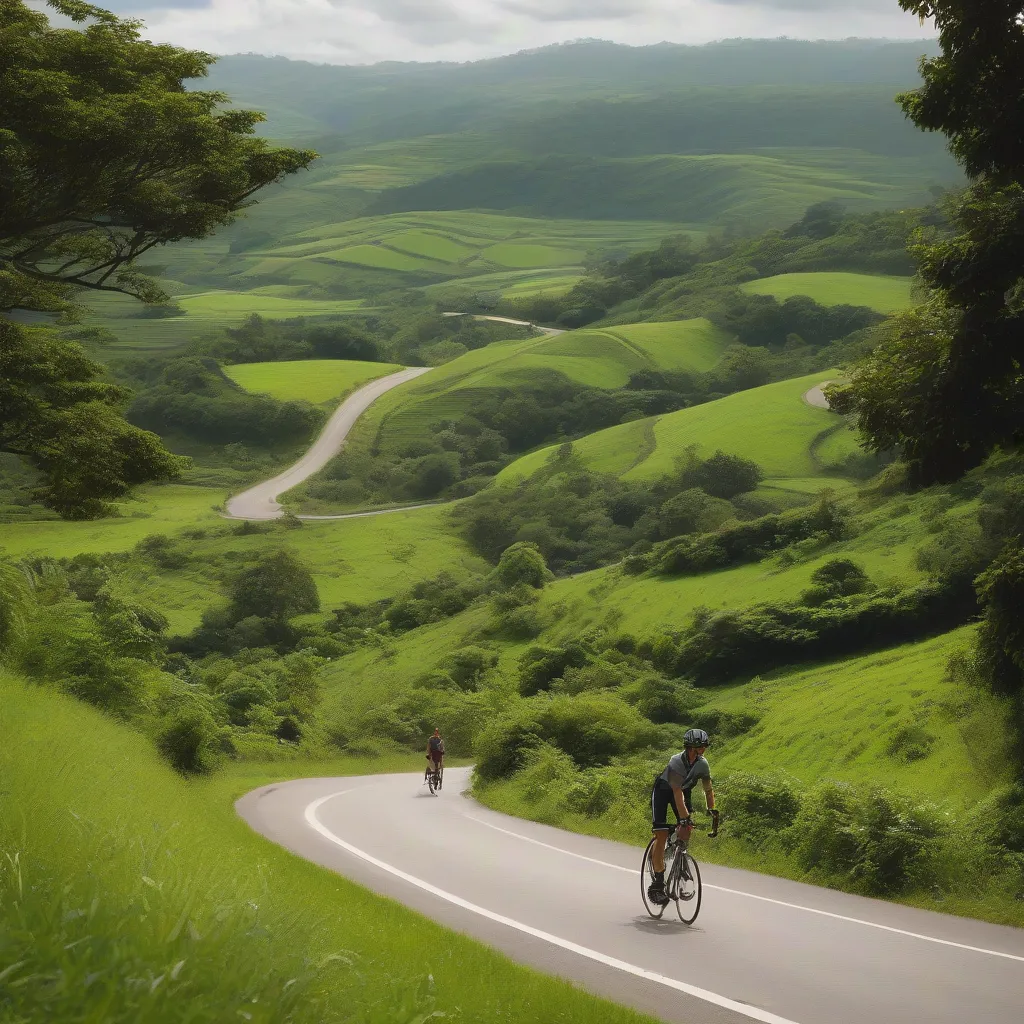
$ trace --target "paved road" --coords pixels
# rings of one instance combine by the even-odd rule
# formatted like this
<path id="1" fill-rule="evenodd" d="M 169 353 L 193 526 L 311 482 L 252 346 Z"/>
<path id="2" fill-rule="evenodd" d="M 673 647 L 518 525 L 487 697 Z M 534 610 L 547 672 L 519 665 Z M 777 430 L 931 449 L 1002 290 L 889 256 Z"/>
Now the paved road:
<path id="1" fill-rule="evenodd" d="M 824 393 L 824 388 L 829 385 L 832 381 L 826 381 L 804 393 L 803 398 L 809 405 L 827 410 L 831 408 L 828 400 Z"/>
<path id="2" fill-rule="evenodd" d="M 280 474 L 230 499 L 227 504 L 228 515 L 232 518 L 254 520 L 270 520 L 279 518 L 285 513 L 276 499 L 320 470 L 337 454 L 360 415 L 377 399 L 388 391 L 427 372 L 429 368 L 416 367 L 407 369 L 375 380 L 353 393 L 337 409 L 313 445 L 298 462 Z M 396 510 L 382 510 L 376 512 L 351 514 L 335 518 L 353 518 L 368 515 L 377 515 Z"/>
<path id="3" fill-rule="evenodd" d="M 446 312 L 441 315 L 449 317 L 472 315 L 475 320 L 497 322 L 517 326 L 530 327 L 543 334 L 554 336 L 565 334 L 566 330 L 540 326 L 528 321 L 499 316 L 472 314 L 457 312 Z"/>
<path id="4" fill-rule="evenodd" d="M 468 782 L 468 769 L 450 769 L 441 796 L 429 797 L 420 776 L 401 775 L 296 781 L 256 790 L 237 802 L 238 811 L 256 830 L 291 850 L 493 946 L 520 961 L 576 981 L 588 989 L 667 1020 L 706 1024 L 744 1024 L 751 1019 L 772 1024 L 1020 1024 L 1024 1002 L 1024 931 L 953 918 L 737 870 L 705 866 L 704 904 L 695 926 L 648 920 L 639 898 L 639 851 L 632 847 L 573 834 L 497 814 L 459 794 Z"/>

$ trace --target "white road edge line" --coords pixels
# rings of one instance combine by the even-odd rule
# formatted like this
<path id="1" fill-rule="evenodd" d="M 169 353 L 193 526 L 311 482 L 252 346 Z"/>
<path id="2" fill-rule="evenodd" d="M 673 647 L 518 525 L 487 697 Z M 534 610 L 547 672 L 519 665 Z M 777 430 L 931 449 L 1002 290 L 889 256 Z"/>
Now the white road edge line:
<path id="1" fill-rule="evenodd" d="M 893 927 L 870 921 L 846 916 L 704 882 L 704 888 L 710 889 L 842 921 L 873 928 L 924 941 L 1024 963 L 1024 956 L 960 943 Z M 497 831 L 535 845 L 569 856 L 630 874 L 636 873 L 633 869 L 569 851 L 498 826 L 476 817 L 466 814 L 468 819 Z"/>
<path id="2" fill-rule="evenodd" d="M 486 909 L 431 884 L 379 859 L 341 839 L 322 824 L 315 813 L 324 803 L 352 791 L 346 790 L 324 796 L 310 803 L 305 810 L 305 819 L 312 828 L 325 838 L 355 856 L 421 889 L 464 909 L 601 964 L 670 988 L 765 1024 L 795 1024 L 795 1022 L 763 1010 L 645 969 L 583 946 Z"/>

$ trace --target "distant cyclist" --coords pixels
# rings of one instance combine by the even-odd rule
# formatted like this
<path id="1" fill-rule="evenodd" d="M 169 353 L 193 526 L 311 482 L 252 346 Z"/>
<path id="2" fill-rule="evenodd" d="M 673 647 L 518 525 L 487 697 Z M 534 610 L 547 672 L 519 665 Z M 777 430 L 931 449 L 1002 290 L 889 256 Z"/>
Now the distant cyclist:
<path id="1" fill-rule="evenodd" d="M 427 757 L 429 761 L 428 769 L 432 768 L 435 773 L 439 772 L 443 765 L 443 759 L 445 751 L 444 741 L 436 727 L 433 734 L 428 740 Z"/>
<path id="2" fill-rule="evenodd" d="M 713 817 L 713 830 L 717 832 L 719 814 L 715 807 L 715 798 L 709 765 L 703 754 L 710 744 L 709 734 L 699 729 L 689 729 L 684 736 L 684 751 L 673 756 L 665 769 L 655 780 L 651 796 L 652 816 L 652 828 L 656 837 L 651 859 L 656 880 L 648 888 L 648 896 L 653 903 L 666 904 L 669 898 L 664 886 L 665 866 L 665 852 L 669 834 L 672 829 L 667 820 L 668 807 L 672 807 L 677 823 L 677 835 L 683 843 L 689 840 L 693 828 L 690 816 L 692 812 L 691 793 L 698 781 L 702 784 L 708 808 Z"/>

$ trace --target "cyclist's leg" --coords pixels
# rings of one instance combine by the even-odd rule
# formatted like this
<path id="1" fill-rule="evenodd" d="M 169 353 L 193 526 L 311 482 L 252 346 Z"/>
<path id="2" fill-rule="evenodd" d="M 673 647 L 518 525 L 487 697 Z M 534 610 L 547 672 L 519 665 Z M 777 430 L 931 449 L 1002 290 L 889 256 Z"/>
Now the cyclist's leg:
<path id="1" fill-rule="evenodd" d="M 655 836 L 655 844 L 652 850 L 651 860 L 652 866 L 657 875 L 663 876 L 665 869 L 665 851 L 671 828 L 667 821 L 667 814 L 669 806 L 673 806 L 673 795 L 670 787 L 660 785 L 656 782 L 652 791 L 651 803 L 652 807 L 652 830 Z"/>

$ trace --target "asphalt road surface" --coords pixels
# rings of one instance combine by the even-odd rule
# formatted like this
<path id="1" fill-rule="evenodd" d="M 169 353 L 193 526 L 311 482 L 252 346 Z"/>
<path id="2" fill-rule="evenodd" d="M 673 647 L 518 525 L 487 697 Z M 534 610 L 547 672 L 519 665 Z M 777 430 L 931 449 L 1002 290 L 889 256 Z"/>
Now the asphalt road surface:
<path id="1" fill-rule="evenodd" d="M 230 499 L 227 504 L 228 515 L 232 518 L 254 520 L 270 520 L 280 518 L 284 511 L 276 500 L 278 496 L 297 486 L 324 467 L 342 447 L 348 434 L 364 411 L 381 396 L 392 389 L 427 372 L 429 368 L 416 367 L 403 370 L 371 382 L 350 395 L 336 410 L 315 442 L 299 461 L 280 474 Z M 377 512 L 351 514 L 335 518 L 354 518 L 363 515 L 384 514 L 387 510 Z"/>
<path id="2" fill-rule="evenodd" d="M 639 888 L 640 849 L 574 834 L 491 812 L 460 792 L 468 783 L 469 769 L 448 769 L 442 794 L 431 798 L 419 774 L 303 780 L 261 788 L 240 799 L 236 808 L 252 827 L 280 845 L 497 948 L 517 960 L 572 980 L 593 992 L 667 1020 L 704 1024 L 763 1022 L 771 1024 L 1019 1024 L 1024 1016 L 1024 931 L 945 916 L 737 870 L 705 865 L 703 909 L 692 928 L 673 920 L 651 921 L 642 907 Z"/>
<path id="3" fill-rule="evenodd" d="M 807 391 L 803 397 L 805 402 L 814 407 L 821 408 L 827 410 L 831 408 L 828 400 L 824 393 L 824 388 L 829 385 L 832 381 L 826 381 L 821 384 Z"/>

